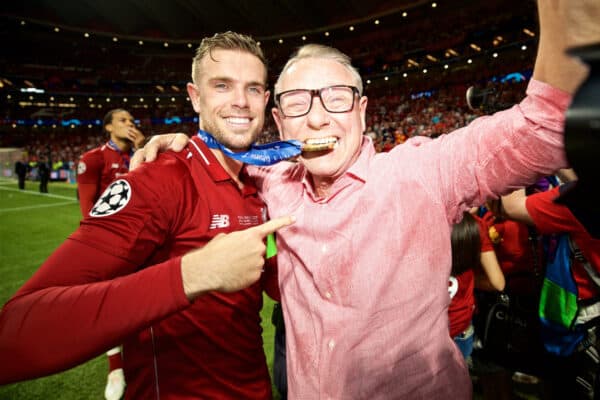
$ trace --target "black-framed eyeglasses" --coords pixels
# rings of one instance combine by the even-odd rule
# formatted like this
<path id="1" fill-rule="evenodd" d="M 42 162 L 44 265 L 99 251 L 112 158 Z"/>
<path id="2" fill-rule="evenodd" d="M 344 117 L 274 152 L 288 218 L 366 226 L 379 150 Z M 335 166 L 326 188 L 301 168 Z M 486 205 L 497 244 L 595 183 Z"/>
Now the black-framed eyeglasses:
<path id="1" fill-rule="evenodd" d="M 286 117 L 300 117 L 309 113 L 312 107 L 313 97 L 318 96 L 324 109 L 331 113 L 343 113 L 351 111 L 354 106 L 355 97 L 360 94 L 358 88 L 350 85 L 335 85 L 319 89 L 295 89 L 282 92 L 275 96 L 275 101 L 283 115 Z"/>

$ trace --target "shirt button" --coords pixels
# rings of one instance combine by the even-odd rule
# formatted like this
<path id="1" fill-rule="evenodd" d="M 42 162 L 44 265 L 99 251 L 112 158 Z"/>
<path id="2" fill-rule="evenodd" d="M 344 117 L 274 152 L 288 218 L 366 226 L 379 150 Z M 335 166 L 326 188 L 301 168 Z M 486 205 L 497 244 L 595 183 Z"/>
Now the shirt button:
<path id="1" fill-rule="evenodd" d="M 327 245 L 324 244 L 321 249 L 323 253 L 327 253 L 328 249 Z"/>
<path id="2" fill-rule="evenodd" d="M 325 296 L 327 299 L 331 299 L 331 295 L 332 296 L 330 292 L 328 290 L 325 294 Z"/>
<path id="3" fill-rule="evenodd" d="M 332 339 L 328 342 L 328 346 L 330 350 L 334 350 L 333 349 L 335 346 L 335 341 Z"/>

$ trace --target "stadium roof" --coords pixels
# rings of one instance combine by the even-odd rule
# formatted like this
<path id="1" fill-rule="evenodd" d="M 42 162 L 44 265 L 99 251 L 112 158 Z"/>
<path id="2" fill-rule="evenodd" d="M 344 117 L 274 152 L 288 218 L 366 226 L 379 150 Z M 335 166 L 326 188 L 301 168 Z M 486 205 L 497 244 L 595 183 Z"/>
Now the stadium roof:
<path id="1" fill-rule="evenodd" d="M 211 1 L 189 0 L 22 0 L 6 2 L 3 6 L 2 15 L 52 24 L 64 27 L 135 37 L 174 39 L 195 39 L 220 31 L 233 30 L 253 35 L 260 40 L 295 34 L 299 34 L 331 29 L 341 24 L 358 23 L 407 10 L 431 2 L 420 0 L 352 0 L 339 1 L 307 0 L 223 0 Z"/>

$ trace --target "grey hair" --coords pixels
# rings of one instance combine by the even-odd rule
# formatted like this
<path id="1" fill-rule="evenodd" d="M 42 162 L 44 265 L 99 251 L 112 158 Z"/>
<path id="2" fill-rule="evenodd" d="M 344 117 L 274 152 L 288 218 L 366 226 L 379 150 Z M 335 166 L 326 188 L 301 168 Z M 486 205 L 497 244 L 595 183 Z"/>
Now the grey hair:
<path id="1" fill-rule="evenodd" d="M 299 48 L 286 63 L 281 72 L 275 84 L 275 94 L 280 93 L 282 76 L 297 62 L 304 59 L 314 58 L 317 59 L 329 59 L 337 62 L 347 69 L 351 74 L 355 81 L 355 85 L 359 91 L 359 95 L 362 95 L 363 88 L 362 79 L 357 69 L 352 66 L 350 57 L 336 48 L 318 44 L 308 44 Z"/>

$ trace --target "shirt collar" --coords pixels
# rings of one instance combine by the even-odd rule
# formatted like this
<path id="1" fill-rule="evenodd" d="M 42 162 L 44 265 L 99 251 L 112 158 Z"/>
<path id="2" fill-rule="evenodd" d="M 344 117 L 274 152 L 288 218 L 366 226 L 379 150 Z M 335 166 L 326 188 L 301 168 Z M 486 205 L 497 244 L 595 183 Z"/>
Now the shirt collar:
<path id="1" fill-rule="evenodd" d="M 359 157 L 357 159 L 350 167 L 346 173 L 352 175 L 363 182 L 366 182 L 368 174 L 370 162 L 376 153 L 372 140 L 369 136 L 363 135 Z"/>
<path id="2" fill-rule="evenodd" d="M 200 154 L 199 158 L 206 168 L 206 170 L 212 179 L 217 182 L 231 181 L 237 188 L 237 185 L 221 165 L 217 158 L 204 142 L 195 135 L 191 140 L 192 144 L 191 147 L 193 152 Z M 240 174 L 240 180 L 245 184 L 242 192 L 243 196 L 255 194 L 257 190 L 251 179 L 246 172 L 244 167 Z"/>
<path id="3" fill-rule="evenodd" d="M 363 135 L 359 156 L 346 172 L 336 180 L 330 189 L 329 199 L 335 196 L 342 189 L 355 181 L 366 182 L 368 174 L 370 162 L 376 153 L 371 138 L 365 135 Z M 326 199 L 318 199 L 314 190 L 312 182 L 308 175 L 308 172 L 304 166 L 301 166 L 302 171 L 301 180 L 304 188 L 315 201 Z"/>

